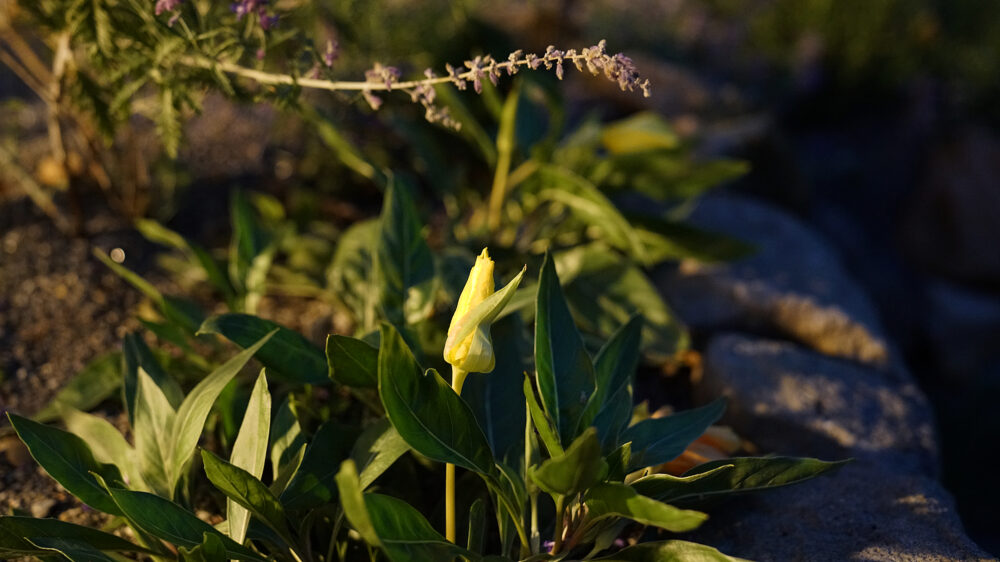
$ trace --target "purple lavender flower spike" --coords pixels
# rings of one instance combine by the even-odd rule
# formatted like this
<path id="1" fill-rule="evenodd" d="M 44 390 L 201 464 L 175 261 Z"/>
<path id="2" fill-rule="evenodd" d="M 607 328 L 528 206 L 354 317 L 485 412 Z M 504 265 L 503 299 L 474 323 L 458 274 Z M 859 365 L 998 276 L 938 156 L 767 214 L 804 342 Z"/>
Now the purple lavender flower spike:
<path id="1" fill-rule="evenodd" d="M 328 68 L 333 66 L 334 62 L 339 58 L 339 43 L 334 40 L 328 40 L 327 43 L 326 49 L 323 55 L 323 62 Z"/>
<path id="2" fill-rule="evenodd" d="M 165 12 L 172 12 L 178 9 L 183 0 L 157 0 L 154 9 L 154 13 L 158 16 Z"/>

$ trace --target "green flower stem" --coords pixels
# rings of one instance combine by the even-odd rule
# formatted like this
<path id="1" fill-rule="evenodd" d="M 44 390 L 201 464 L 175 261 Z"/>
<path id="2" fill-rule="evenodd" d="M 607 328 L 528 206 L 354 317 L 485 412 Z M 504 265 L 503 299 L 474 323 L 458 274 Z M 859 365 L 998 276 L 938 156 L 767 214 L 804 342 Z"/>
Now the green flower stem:
<path id="1" fill-rule="evenodd" d="M 555 526 L 556 524 L 553 540 L 553 546 L 550 553 L 555 554 L 561 551 L 563 539 L 565 519 L 564 513 L 565 507 L 564 503 L 565 499 L 564 495 L 560 494 L 555 496 L 555 509 L 556 517 Z"/>
<path id="2" fill-rule="evenodd" d="M 446 530 L 445 535 L 447 540 L 453 543 L 456 543 L 455 490 L 455 466 L 450 463 L 446 464 L 445 503 L 445 516 L 446 520 L 445 527 Z M 468 372 L 457 367 L 452 366 L 452 389 L 461 397 L 461 391 Z"/>

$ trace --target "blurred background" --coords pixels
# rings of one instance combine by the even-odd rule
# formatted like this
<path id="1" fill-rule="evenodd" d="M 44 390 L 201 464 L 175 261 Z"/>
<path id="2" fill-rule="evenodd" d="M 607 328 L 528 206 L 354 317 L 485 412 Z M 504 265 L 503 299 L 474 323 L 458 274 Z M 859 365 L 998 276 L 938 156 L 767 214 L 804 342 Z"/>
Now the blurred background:
<path id="1" fill-rule="evenodd" d="M 969 535 L 987 550 L 1000 555 L 994 511 L 1000 496 L 992 468 L 999 462 L 1000 328 L 1000 0 L 648 0 L 455 2 L 347 1 L 313 2 L 303 16 L 285 16 L 278 27 L 307 29 L 321 47 L 332 36 L 340 44 L 337 72 L 360 77 L 373 61 L 397 65 L 409 76 L 478 54 L 590 45 L 606 38 L 610 50 L 626 52 L 653 86 L 652 98 L 619 92 L 616 85 L 569 72 L 561 87 L 567 123 L 579 123 L 591 114 L 610 120 L 645 109 L 661 113 L 697 156 L 747 161 L 750 172 L 719 189 L 755 197 L 791 212 L 831 241 L 849 270 L 867 289 L 893 346 L 932 401 L 941 434 L 944 483 L 955 496 Z M 201 113 L 183 121 L 184 139 L 174 159 L 161 139 L 163 124 L 140 114 L 121 117 L 110 147 L 66 156 L 67 169 L 89 180 L 67 192 L 61 168 L 52 166 L 48 116 L 24 50 L 51 66 L 54 49 L 51 37 L 13 2 L 6 0 L 0 30 L 0 156 L 0 237 L 8 256 L 30 244 L 34 258 L 86 269 L 81 259 L 49 238 L 53 224 L 84 237 L 121 236 L 131 218 L 151 216 L 205 241 L 228 229 L 228 220 L 209 220 L 226 214 L 226 186 L 235 183 L 281 195 L 291 213 L 333 216 L 340 226 L 378 211 L 379 193 L 344 157 L 330 158 L 330 138 L 281 106 L 280 95 L 260 104 L 208 94 Z M 344 130 L 351 144 L 377 165 L 406 160 L 430 177 L 441 170 L 419 148 L 424 141 L 464 151 L 451 132 L 406 125 L 419 120 L 420 108 L 391 102 L 375 116 L 353 96 L 309 94 L 307 99 Z M 30 349 L 24 344 L 60 328 L 30 323 L 51 314 L 13 316 L 14 295 L 0 305 L 0 377 L 13 382 L 32 354 L 51 353 L 57 345 Z M 96 305 L 95 320 L 121 324 L 129 299 L 108 291 Z M 436 182 L 486 181 L 471 170 L 449 169 Z M 292 14 L 303 2 L 276 2 L 276 14 Z M 105 177 L 88 172 L 91 158 L 103 158 Z M 0 252 L 0 280 L 14 273 Z M 91 346 L 113 345 L 115 334 Z M 489 109 L 472 106 L 477 116 Z"/>

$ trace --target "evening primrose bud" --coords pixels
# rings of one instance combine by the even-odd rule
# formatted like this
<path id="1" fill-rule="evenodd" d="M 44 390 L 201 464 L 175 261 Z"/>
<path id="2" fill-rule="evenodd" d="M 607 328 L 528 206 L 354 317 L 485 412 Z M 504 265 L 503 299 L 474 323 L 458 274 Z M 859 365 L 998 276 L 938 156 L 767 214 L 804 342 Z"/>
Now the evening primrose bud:
<path id="1" fill-rule="evenodd" d="M 493 370 L 495 363 L 494 353 L 489 331 L 490 325 L 510 299 L 524 274 L 524 269 L 506 286 L 498 292 L 494 292 L 494 263 L 490 256 L 485 248 L 472 268 L 450 324 L 444 351 L 444 359 L 453 366 L 467 372 L 487 373 Z"/>

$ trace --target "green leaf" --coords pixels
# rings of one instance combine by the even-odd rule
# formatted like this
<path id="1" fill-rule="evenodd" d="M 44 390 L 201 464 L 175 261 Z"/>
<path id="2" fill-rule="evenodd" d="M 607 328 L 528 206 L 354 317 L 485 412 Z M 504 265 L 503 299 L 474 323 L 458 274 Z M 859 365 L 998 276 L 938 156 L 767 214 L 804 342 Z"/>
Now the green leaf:
<path id="1" fill-rule="evenodd" d="M 77 374 L 66 383 L 44 408 L 31 418 L 40 423 L 50 421 L 60 416 L 64 408 L 87 411 L 113 395 L 122 386 L 122 353 L 113 352 L 102 355 L 91 361 Z"/>
<path id="2" fill-rule="evenodd" d="M 22 556 L 44 555 L 42 544 L 50 544 L 47 540 L 58 539 L 88 546 L 99 551 L 128 551 L 150 553 L 146 549 L 117 536 L 91 528 L 54 519 L 45 519 L 15 516 L 0 516 L 0 557 L 11 558 Z"/>
<path id="3" fill-rule="evenodd" d="M 108 480 L 119 481 L 123 478 L 115 465 L 98 463 L 94 458 L 89 448 L 82 439 L 68 432 L 41 424 L 8 412 L 8 418 L 21 440 L 27 447 L 31 455 L 48 474 L 71 493 L 92 508 L 114 515 L 121 513 L 94 475 L 95 473 Z"/>
<path id="4" fill-rule="evenodd" d="M 69 560 L 73 562 L 118 562 L 118 560 L 84 543 L 58 537 L 46 537 L 42 538 L 31 539 L 30 543 L 38 547 L 40 551 L 47 555 L 57 553 Z"/>
<path id="5" fill-rule="evenodd" d="M 382 418 L 364 430 L 352 448 L 351 457 L 356 466 L 361 466 L 361 471 L 359 477 L 361 489 L 366 489 L 400 457 L 410 448 L 387 418 Z"/>
<path id="6" fill-rule="evenodd" d="M 328 373 L 330 379 L 347 386 L 358 387 L 377 387 L 378 381 L 377 371 L 378 367 L 378 349 L 359 339 L 333 334 L 329 334 L 326 343 L 326 355 L 329 368 Z"/>
<path id="7" fill-rule="evenodd" d="M 279 494 L 285 488 L 297 470 L 303 458 L 307 443 L 290 400 L 290 395 L 283 400 L 269 430 L 272 442 L 270 455 L 274 479 L 272 490 Z"/>
<path id="8" fill-rule="evenodd" d="M 688 345 L 688 336 L 685 328 L 677 319 L 653 284 L 641 269 L 619 254 L 598 243 L 570 249 L 555 256 L 556 264 L 564 282 L 563 290 L 581 330 L 597 334 L 604 338 L 609 338 L 636 313 L 641 313 L 645 321 L 642 337 L 642 349 L 647 356 L 658 361 L 666 360 Z"/>
<path id="9" fill-rule="evenodd" d="M 618 402 L 625 401 L 629 406 L 632 402 L 631 384 L 638 364 L 641 336 L 642 317 L 635 315 L 621 327 L 601 349 L 596 356 L 594 364 L 597 387 L 588 406 L 588 412 L 581 421 L 581 428 L 593 424 L 597 427 L 602 442 L 617 442 L 618 435 L 628 421 L 627 417 L 612 412 L 620 412 L 622 408 L 617 408 Z M 601 425 L 594 424 L 595 418 L 600 418 Z M 611 410 L 603 416 L 599 414 Z"/>
<path id="10" fill-rule="evenodd" d="M 529 473 L 532 480 L 544 491 L 552 495 L 570 496 L 586 490 L 600 481 L 608 472 L 608 465 L 602 456 L 595 428 L 587 428 L 565 451 L 562 455 L 551 457 Z"/>
<path id="11" fill-rule="evenodd" d="M 137 384 L 133 430 L 139 470 L 143 480 L 151 490 L 164 497 L 173 497 L 176 481 L 170 478 L 170 457 L 174 436 L 173 430 L 176 418 L 176 413 L 160 388 L 146 372 L 143 368 L 139 367 L 137 373 Z"/>
<path id="12" fill-rule="evenodd" d="M 138 371 L 140 367 L 150 376 L 156 385 L 164 395 L 172 409 L 176 409 L 183 400 L 184 396 L 180 387 L 174 379 L 167 374 L 143 339 L 140 333 L 134 332 L 126 335 L 123 344 L 124 366 L 124 400 L 126 409 L 129 415 L 129 423 L 134 426 L 135 422 L 136 396 L 138 385 Z"/>
<path id="13" fill-rule="evenodd" d="M 340 235 L 327 275 L 330 290 L 346 303 L 347 308 L 354 316 L 360 332 L 366 332 L 377 327 L 376 310 L 378 300 L 377 289 L 374 283 L 373 264 L 373 253 L 381 230 L 379 220 L 367 220 L 355 223 Z"/>
<path id="14" fill-rule="evenodd" d="M 488 443 L 469 407 L 432 368 L 423 375 L 410 350 L 397 330 L 384 322 L 381 329 L 381 343 L 379 351 L 379 392 L 387 415 L 403 439 L 416 451 L 434 460 L 453 464 L 485 475 L 494 472 L 494 462 Z"/>
<path id="15" fill-rule="evenodd" d="M 141 531 L 167 541 L 179 547 L 193 548 L 203 543 L 205 533 L 216 535 L 222 542 L 228 558 L 243 560 L 263 561 L 264 558 L 222 534 L 212 526 L 196 517 L 193 513 L 170 501 L 153 494 L 142 492 L 136 492 L 112 487 L 107 489 L 123 515 L 127 518 Z"/>
<path id="16" fill-rule="evenodd" d="M 229 255 L 229 272 L 230 281 L 240 294 L 246 294 L 248 289 L 247 281 L 250 270 L 254 261 L 264 250 L 267 245 L 265 233 L 259 228 L 253 209 L 245 192 L 238 189 L 232 192 L 230 203 L 230 213 L 232 232 Z"/>
<path id="17" fill-rule="evenodd" d="M 68 408 L 63 410 L 63 419 L 68 431 L 78 436 L 90 445 L 91 450 L 97 462 L 114 464 L 118 466 L 127 480 L 127 484 L 134 489 L 142 489 L 144 485 L 134 451 L 117 428 L 103 418 L 74 409 Z"/>
<path id="18" fill-rule="evenodd" d="M 610 555 L 593 559 L 606 562 L 739 562 L 743 559 L 728 556 L 709 546 L 680 540 L 671 540 L 669 541 L 640 543 L 626 548 Z"/>
<path id="19" fill-rule="evenodd" d="M 178 551 L 180 558 L 183 562 L 223 562 L 227 559 L 225 546 L 218 535 L 210 533 L 204 533 L 202 543 L 192 548 L 179 547 Z"/>
<path id="20" fill-rule="evenodd" d="M 423 235 L 421 224 L 408 187 L 400 181 L 390 179 L 381 215 L 379 235 L 374 254 L 374 279 L 379 292 L 379 304 L 385 318 L 397 326 L 416 323 L 426 318 L 433 310 L 433 302 L 437 285 L 433 257 Z"/>
<path id="21" fill-rule="evenodd" d="M 657 263 L 668 260 L 692 259 L 705 263 L 727 262 L 752 255 L 756 249 L 753 245 L 724 234 L 707 231 L 684 223 L 646 215 L 628 215 L 628 219 L 634 226 L 646 250 L 649 263 Z"/>
<path id="22" fill-rule="evenodd" d="M 599 229 L 603 232 L 603 240 L 610 245 L 624 252 L 641 263 L 646 263 L 645 249 L 639 236 L 631 224 L 618 209 L 593 183 L 569 170 L 557 166 L 549 165 L 542 167 L 539 171 L 544 186 L 537 196 L 544 200 L 560 202 L 569 207 L 574 214 L 589 225 Z"/>
<path id="23" fill-rule="evenodd" d="M 374 547 L 381 547 L 381 542 L 375 530 L 365 504 L 363 489 L 360 483 L 356 467 L 352 460 L 348 459 L 342 463 L 335 478 L 341 505 L 348 520 L 358 534 L 370 545 Z"/>
<path id="24" fill-rule="evenodd" d="M 628 470 L 631 460 L 631 443 L 625 443 L 616 449 L 605 458 L 609 465 L 608 474 L 608 480 L 618 482 L 623 482 L 628 474 Z"/>
<path id="25" fill-rule="evenodd" d="M 535 360 L 537 372 L 537 382 L 543 406 L 555 425 L 561 444 L 565 446 L 574 440 L 588 401 L 596 388 L 595 373 L 563 294 L 551 255 L 547 253 L 540 273 L 536 307 Z"/>
<path id="26" fill-rule="evenodd" d="M 253 387 L 240 428 L 233 446 L 230 461 L 232 465 L 244 470 L 257 479 L 261 478 L 266 465 L 270 423 L 271 399 L 268 389 L 265 372 L 263 368 Z M 249 521 L 249 513 L 246 508 L 227 498 L 227 520 L 229 527 L 229 536 L 239 543 L 243 543 Z"/>
<path id="27" fill-rule="evenodd" d="M 448 541 L 431 526 L 420 512 L 406 502 L 396 498 L 379 494 L 365 494 L 364 503 L 375 532 L 387 557 L 394 562 L 418 560 L 450 560 L 460 555 L 472 561 L 478 561 L 480 557 L 473 553 Z"/>
<path id="28" fill-rule="evenodd" d="M 621 438 L 623 442 L 632 442 L 632 460 L 630 469 L 635 469 L 658 465 L 672 460 L 678 456 L 695 440 L 699 437 L 715 422 L 722 416 L 726 407 L 726 399 L 720 398 L 707 405 L 661 418 L 652 418 L 641 421 L 625 430 Z"/>
<path id="29" fill-rule="evenodd" d="M 485 503 L 482 498 L 478 498 L 470 505 L 467 530 L 467 549 L 473 553 L 482 554 L 486 529 L 486 518 Z"/>
<path id="30" fill-rule="evenodd" d="M 584 502 L 588 509 L 588 514 L 591 521 L 597 521 L 609 517 L 624 517 L 645 525 L 654 526 L 674 532 L 685 532 L 696 528 L 709 517 L 702 512 L 680 509 L 638 494 L 632 487 L 618 483 L 603 483 L 590 488 L 584 496 Z"/>
<path id="31" fill-rule="evenodd" d="M 550 456 L 556 456 L 563 453 L 563 449 L 554 425 L 552 421 L 539 404 L 532 387 L 530 377 L 525 376 L 523 386 L 523 393 L 528 405 L 528 409 L 533 425 L 537 431 Z"/>
<path id="32" fill-rule="evenodd" d="M 171 465 L 168 470 L 168 474 L 175 483 L 180 477 L 185 466 L 192 456 L 213 403 L 226 385 L 234 378 L 245 365 L 277 331 L 272 331 L 257 342 L 232 358 L 207 376 L 193 388 L 177 411 L 176 422 L 173 429 L 174 439 L 170 457 Z"/>
<path id="33" fill-rule="evenodd" d="M 227 313 L 211 317 L 204 322 L 198 330 L 198 334 L 211 333 L 219 334 L 245 349 L 270 333 L 275 332 L 268 342 L 254 356 L 268 369 L 269 375 L 278 375 L 283 381 L 296 384 L 323 384 L 328 382 L 326 358 L 323 351 L 300 334 L 271 321 L 253 315 L 238 313 Z"/>
<path id="34" fill-rule="evenodd" d="M 232 465 L 206 450 L 202 449 L 201 453 L 205 472 L 212 484 L 230 499 L 246 509 L 282 537 L 286 538 L 290 536 L 283 507 L 277 498 L 260 480 L 241 468 Z"/>
<path id="35" fill-rule="evenodd" d="M 463 386 L 462 396 L 473 411 L 491 447 L 494 457 L 501 462 L 519 466 L 524 453 L 524 433 L 526 410 L 517 406 L 525 399 L 521 391 L 522 376 L 526 369 L 524 358 L 530 353 L 529 345 L 524 336 L 524 327 L 518 315 L 511 315 L 493 324 L 491 328 L 495 348 L 496 362 L 494 370 L 490 374 L 470 373 Z"/>
<path id="36" fill-rule="evenodd" d="M 680 139 L 664 118 L 654 112 L 640 112 L 622 120 L 610 124 L 604 127 L 601 133 L 601 142 L 608 151 L 613 154 L 618 154 L 651 150 L 656 149 L 674 149 L 680 147 Z"/>
<path id="37" fill-rule="evenodd" d="M 221 293 L 226 301 L 232 305 L 235 294 L 232 287 L 217 263 L 205 249 L 185 238 L 178 233 L 153 220 L 139 218 L 135 223 L 137 229 L 147 240 L 180 250 L 192 264 L 201 268 L 209 282 Z"/>
<path id="38" fill-rule="evenodd" d="M 336 498 L 336 487 L 334 478 L 342 461 L 348 457 L 354 438 L 354 432 L 337 422 L 330 420 L 321 425 L 306 450 L 305 455 L 294 477 L 280 496 L 281 503 L 288 509 L 303 510 L 334 502 Z"/>
<path id="39" fill-rule="evenodd" d="M 753 492 L 795 484 L 840 468 L 849 461 L 828 462 L 809 458 L 775 457 L 738 457 L 702 464 L 690 470 L 681 478 L 665 474 L 652 474 L 635 481 L 633 485 L 638 493 L 661 501 L 674 503 L 681 502 L 688 504 L 711 498 Z"/>

